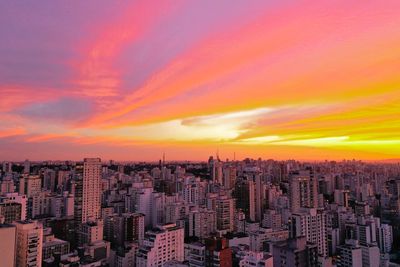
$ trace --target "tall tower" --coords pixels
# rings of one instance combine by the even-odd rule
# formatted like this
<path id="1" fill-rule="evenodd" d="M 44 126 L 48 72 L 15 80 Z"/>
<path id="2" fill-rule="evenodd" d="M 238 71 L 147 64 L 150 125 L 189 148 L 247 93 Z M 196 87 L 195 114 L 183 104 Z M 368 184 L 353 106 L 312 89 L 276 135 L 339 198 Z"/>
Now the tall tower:
<path id="1" fill-rule="evenodd" d="M 94 221 L 101 217 L 101 203 L 100 199 L 101 191 L 100 185 L 101 173 L 101 158 L 85 158 L 84 161 L 83 171 L 82 190 L 82 208 L 81 223 L 84 223 L 88 221 Z"/>
<path id="2" fill-rule="evenodd" d="M 24 172 L 25 174 L 29 174 L 30 172 L 30 163 L 28 159 L 27 158 L 24 162 Z"/>
<path id="3" fill-rule="evenodd" d="M 318 189 L 316 177 L 313 172 L 309 170 L 294 172 L 290 173 L 289 184 L 290 207 L 292 212 L 297 212 L 301 208 L 318 208 Z"/>

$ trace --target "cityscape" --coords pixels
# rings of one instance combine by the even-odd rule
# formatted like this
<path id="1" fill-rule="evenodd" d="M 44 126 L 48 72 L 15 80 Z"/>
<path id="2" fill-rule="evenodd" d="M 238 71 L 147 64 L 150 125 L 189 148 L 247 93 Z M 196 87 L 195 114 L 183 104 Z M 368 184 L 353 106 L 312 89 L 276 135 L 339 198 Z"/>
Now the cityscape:
<path id="1" fill-rule="evenodd" d="M 309 163 L 292 160 L 282 161 L 255 159 L 221 160 L 217 154 L 202 162 L 168 162 L 164 157 L 157 162 L 149 163 L 141 162 L 119 163 L 112 160 L 103 163 L 100 158 L 86 158 L 82 161 L 2 162 L 0 213 L 1 258 L 3 266 L 243 266 L 398 266 L 399 259 L 400 164 L 370 163 L 359 161 L 325 161 Z"/>
<path id="2" fill-rule="evenodd" d="M 224 0 L 140 0 L 120 1 L 98 0 L 72 1 L 35 0 L 4 1 L 0 2 L 0 267 L 400 267 L 400 1 Z"/>

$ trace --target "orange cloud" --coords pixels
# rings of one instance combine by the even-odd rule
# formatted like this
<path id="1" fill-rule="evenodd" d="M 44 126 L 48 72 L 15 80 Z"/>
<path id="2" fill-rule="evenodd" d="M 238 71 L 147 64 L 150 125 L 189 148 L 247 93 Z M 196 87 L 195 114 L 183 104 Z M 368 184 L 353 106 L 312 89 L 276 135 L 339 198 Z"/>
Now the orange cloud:
<path id="1" fill-rule="evenodd" d="M 4 138 L 17 136 L 24 135 L 27 133 L 25 129 L 19 127 L 17 128 L 6 129 L 0 130 L 0 138 Z"/>

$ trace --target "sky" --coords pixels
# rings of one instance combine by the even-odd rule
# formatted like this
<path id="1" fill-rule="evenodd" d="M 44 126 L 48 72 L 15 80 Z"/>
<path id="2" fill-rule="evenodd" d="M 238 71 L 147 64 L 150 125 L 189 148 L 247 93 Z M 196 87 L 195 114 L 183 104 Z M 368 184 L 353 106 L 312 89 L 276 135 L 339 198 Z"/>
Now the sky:
<path id="1" fill-rule="evenodd" d="M 221 158 L 238 159 L 249 157 L 269 159 L 330 160 L 352 159 L 379 160 L 400 158 L 400 0 L 358 1 L 215 0 L 107 1 L 100 0 L 72 1 L 0 1 L 0 160 L 15 160 L 80 159 L 93 156 L 118 160 L 158 160 L 165 152 L 167 160 L 205 160 L 218 151 Z"/>

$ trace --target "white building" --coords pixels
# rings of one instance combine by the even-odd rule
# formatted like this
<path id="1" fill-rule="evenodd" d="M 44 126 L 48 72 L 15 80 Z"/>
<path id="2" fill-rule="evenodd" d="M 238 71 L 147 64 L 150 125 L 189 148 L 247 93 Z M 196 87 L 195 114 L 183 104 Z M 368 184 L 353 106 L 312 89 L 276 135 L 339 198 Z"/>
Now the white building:
<path id="1" fill-rule="evenodd" d="M 361 245 L 362 257 L 362 264 L 363 266 L 374 267 L 379 267 L 380 263 L 380 253 L 379 248 L 375 245 Z"/>
<path id="2" fill-rule="evenodd" d="M 326 220 L 326 213 L 322 210 L 312 208 L 310 209 L 300 209 L 300 211 L 292 215 L 291 218 L 290 228 L 292 237 L 298 237 L 305 236 L 308 241 L 317 244 L 318 250 L 318 254 L 324 257 L 328 256 L 328 245 L 327 241 Z"/>
<path id="3" fill-rule="evenodd" d="M 189 236 L 195 236 L 201 238 L 205 238 L 209 236 L 216 231 L 216 212 L 212 210 L 204 209 L 195 209 L 197 210 L 190 211 L 189 214 L 189 226 L 188 224 L 189 232 Z"/>
<path id="4" fill-rule="evenodd" d="M 39 175 L 29 175 L 25 180 L 25 192 L 28 198 L 40 192 L 41 192 L 41 179 Z"/>
<path id="5" fill-rule="evenodd" d="M 338 261 L 337 266 L 340 267 L 361 267 L 363 266 L 362 261 L 362 251 L 360 246 L 359 245 L 357 240 L 346 240 L 345 244 L 338 247 Z"/>
<path id="6" fill-rule="evenodd" d="M 184 259 L 184 229 L 178 227 L 174 224 L 166 224 L 168 225 L 161 226 L 157 229 L 150 231 L 146 232 L 145 238 L 142 246 L 140 246 L 136 257 L 136 262 L 138 267 L 153 267 L 157 266 L 161 267 L 165 263 L 172 260 L 183 261 Z"/>
<path id="7" fill-rule="evenodd" d="M 381 253 L 390 253 L 390 252 L 392 249 L 393 237 L 392 226 L 387 224 L 381 224 L 378 230 L 379 232 L 379 245 Z"/>

